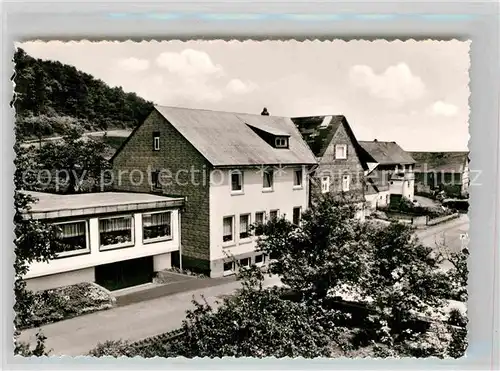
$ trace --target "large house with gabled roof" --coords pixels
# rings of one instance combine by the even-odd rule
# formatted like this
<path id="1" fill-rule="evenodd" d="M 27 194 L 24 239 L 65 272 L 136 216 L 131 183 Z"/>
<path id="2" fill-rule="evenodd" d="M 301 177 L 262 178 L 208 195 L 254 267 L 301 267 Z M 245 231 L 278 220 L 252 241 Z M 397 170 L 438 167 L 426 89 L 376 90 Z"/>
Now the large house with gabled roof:
<path id="1" fill-rule="evenodd" d="M 364 192 L 365 188 L 364 173 L 366 169 L 361 157 L 361 148 L 345 116 L 341 115 L 326 115 L 322 116 L 300 117 L 291 118 L 316 157 L 318 164 L 312 177 L 311 188 L 311 195 L 329 193 L 337 197 L 341 197 L 358 205 L 359 209 L 358 215 L 362 218 L 364 214 Z"/>
<path id="2" fill-rule="evenodd" d="M 234 260 L 239 261 L 239 265 L 266 264 L 269 258 L 255 251 L 257 236 L 252 235 L 249 225 L 263 222 L 267 219 L 282 216 L 295 223 L 299 223 L 301 213 L 308 206 L 309 196 L 308 172 L 317 162 L 315 157 L 290 118 L 264 115 L 257 115 L 194 109 L 156 106 L 142 124 L 137 127 L 111 159 L 114 173 L 113 188 L 120 191 L 150 192 L 170 196 L 184 196 L 185 202 L 182 214 L 181 247 L 177 254 L 172 253 L 172 264 L 209 274 L 212 278 L 234 273 L 237 269 Z"/>

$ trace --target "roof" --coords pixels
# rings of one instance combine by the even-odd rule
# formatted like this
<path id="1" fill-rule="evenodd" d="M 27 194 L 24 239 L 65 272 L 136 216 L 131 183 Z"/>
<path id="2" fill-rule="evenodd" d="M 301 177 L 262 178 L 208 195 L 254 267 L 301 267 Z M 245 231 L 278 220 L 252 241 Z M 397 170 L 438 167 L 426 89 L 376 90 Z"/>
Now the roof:
<path id="1" fill-rule="evenodd" d="M 101 192 L 64 195 L 30 191 L 23 191 L 38 200 L 31 205 L 29 212 L 34 218 L 40 219 L 79 216 L 136 210 L 165 208 L 182 206 L 184 202 L 184 198 L 180 197 L 169 197 L 144 193 L 112 192 Z"/>
<path id="2" fill-rule="evenodd" d="M 290 118 L 206 110 L 159 106 L 155 106 L 156 110 L 188 140 L 213 166 L 256 165 L 317 164 L 314 156 Z M 289 136 L 289 148 L 275 148 L 270 145 L 253 130 L 250 126 L 264 131 L 272 135 L 281 136 Z"/>
<path id="3" fill-rule="evenodd" d="M 424 171 L 445 172 L 461 172 L 468 159 L 469 152 L 459 151 L 455 152 L 411 152 L 412 157 L 416 160 L 417 163 L 414 170 L 418 172 Z"/>
<path id="4" fill-rule="evenodd" d="M 313 152 L 316 157 L 322 157 L 329 145 L 339 127 L 346 118 L 342 115 L 324 115 L 322 116 L 297 117 L 292 118 L 292 120 L 299 130 L 302 136 Z"/>
<path id="5" fill-rule="evenodd" d="M 381 165 L 406 164 L 413 164 L 416 162 L 409 153 L 405 151 L 395 142 L 373 141 L 359 141 L 360 146 L 362 147 L 368 156 L 366 156 L 374 161 L 366 161 L 369 162 L 376 162 Z"/>

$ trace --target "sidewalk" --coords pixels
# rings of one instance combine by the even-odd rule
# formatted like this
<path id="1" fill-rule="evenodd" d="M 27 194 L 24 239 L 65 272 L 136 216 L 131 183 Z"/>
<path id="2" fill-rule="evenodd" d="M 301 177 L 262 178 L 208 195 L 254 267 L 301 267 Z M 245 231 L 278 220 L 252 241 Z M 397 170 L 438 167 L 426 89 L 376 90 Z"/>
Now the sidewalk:
<path id="1" fill-rule="evenodd" d="M 212 306 L 224 296 L 232 293 L 241 286 L 241 282 L 233 280 L 227 283 L 172 295 L 86 315 L 43 326 L 41 328 L 47 338 L 46 343 L 47 348 L 52 350 L 50 354 L 54 356 L 63 355 L 73 356 L 84 355 L 96 346 L 98 342 L 103 342 L 107 340 L 125 340 L 136 341 L 176 329 L 180 327 L 185 315 L 186 310 L 193 309 L 192 298 L 202 302 L 203 298 Z M 35 338 L 38 328 L 22 331 L 20 341 L 27 341 L 34 345 Z M 265 281 L 266 287 L 280 284 L 279 277 L 267 277 Z"/>

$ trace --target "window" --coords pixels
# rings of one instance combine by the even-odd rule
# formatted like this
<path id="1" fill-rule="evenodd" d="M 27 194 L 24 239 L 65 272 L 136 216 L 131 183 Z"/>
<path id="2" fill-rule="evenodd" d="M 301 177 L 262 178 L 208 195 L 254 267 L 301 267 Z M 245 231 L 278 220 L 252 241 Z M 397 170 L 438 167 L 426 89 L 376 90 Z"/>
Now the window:
<path id="1" fill-rule="evenodd" d="M 258 255 L 256 255 L 255 258 L 255 264 L 257 265 L 261 265 L 265 263 L 265 256 L 262 254 Z"/>
<path id="2" fill-rule="evenodd" d="M 278 148 L 287 148 L 288 146 L 288 138 L 286 137 L 276 137 L 275 140 L 275 147 Z"/>
<path id="3" fill-rule="evenodd" d="M 229 274 L 233 273 L 234 267 L 234 263 L 235 262 L 231 261 L 223 264 L 223 271 L 225 274 Z"/>
<path id="4" fill-rule="evenodd" d="M 84 221 L 77 221 L 79 222 L 74 222 L 55 224 L 56 232 L 56 238 L 51 242 L 51 246 L 57 254 L 58 257 L 76 255 L 82 253 L 89 252 L 87 233 L 87 223 Z"/>
<path id="5" fill-rule="evenodd" d="M 99 227 L 100 247 L 121 247 L 133 245 L 133 220 L 132 216 L 123 216 L 121 217 L 117 217 L 102 219 L 99 220 Z"/>
<path id="6" fill-rule="evenodd" d="M 303 173 L 302 169 L 298 170 L 295 170 L 294 175 L 294 187 L 302 187 L 302 181 Z"/>
<path id="7" fill-rule="evenodd" d="M 232 171 L 231 174 L 231 191 L 234 192 L 242 192 L 243 190 L 243 173 L 240 171 Z"/>
<path id="8" fill-rule="evenodd" d="M 240 215 L 240 226 L 239 235 L 240 239 L 245 239 L 250 237 L 250 214 L 246 214 L 244 215 Z"/>
<path id="9" fill-rule="evenodd" d="M 335 158 L 338 159 L 346 159 L 347 157 L 347 145 L 345 144 L 337 144 L 335 147 Z"/>
<path id="10" fill-rule="evenodd" d="M 278 217 L 279 210 L 271 210 L 270 213 L 270 219 L 272 220 L 276 220 Z"/>
<path id="11" fill-rule="evenodd" d="M 262 227 L 264 224 L 265 218 L 264 220 L 265 214 L 264 212 L 256 212 L 255 215 L 255 225 L 256 223 L 255 230 L 255 235 L 258 236 L 262 235 Z"/>
<path id="12" fill-rule="evenodd" d="M 159 131 L 155 131 L 154 133 L 153 131 L 153 150 L 155 151 L 159 151 L 160 149 L 160 133 Z"/>
<path id="13" fill-rule="evenodd" d="M 326 193 L 329 192 L 330 182 L 330 176 L 323 176 L 321 179 L 321 189 L 322 193 Z"/>
<path id="14" fill-rule="evenodd" d="M 267 190 L 272 190 L 273 186 L 273 170 L 267 170 L 263 172 L 263 188 Z"/>
<path id="15" fill-rule="evenodd" d="M 294 207 L 293 210 L 293 224 L 295 225 L 299 225 L 300 221 L 301 213 L 301 207 Z"/>
<path id="16" fill-rule="evenodd" d="M 234 218 L 235 217 L 231 216 L 229 217 L 224 217 L 223 220 L 223 242 L 229 242 L 233 241 L 234 237 L 234 222 L 233 224 Z"/>
<path id="17" fill-rule="evenodd" d="M 152 171 L 151 174 L 151 186 L 156 189 L 161 188 L 160 176 L 160 172 L 158 171 Z"/>
<path id="18" fill-rule="evenodd" d="M 143 214 L 142 218 L 143 226 L 143 241 L 152 241 L 168 239 L 172 238 L 171 229 L 171 212 L 162 212 L 158 213 Z"/>
<path id="19" fill-rule="evenodd" d="M 250 265 L 250 258 L 243 258 L 245 259 L 240 259 L 239 263 L 241 267 L 249 267 Z"/>
<path id="20" fill-rule="evenodd" d="M 343 175 L 342 180 L 342 191 L 345 192 L 349 191 L 350 183 L 350 176 L 348 175 Z"/>

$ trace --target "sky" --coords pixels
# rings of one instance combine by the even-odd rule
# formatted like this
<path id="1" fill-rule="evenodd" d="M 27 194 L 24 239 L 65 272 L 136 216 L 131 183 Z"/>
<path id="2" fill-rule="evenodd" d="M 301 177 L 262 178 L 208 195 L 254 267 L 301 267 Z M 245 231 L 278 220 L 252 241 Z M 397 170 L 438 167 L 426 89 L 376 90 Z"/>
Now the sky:
<path id="1" fill-rule="evenodd" d="M 102 80 L 112 86 L 119 86 L 159 105 L 175 106 L 259 114 L 265 106 L 271 115 L 286 116 L 345 115 L 358 140 L 376 140 L 395 141 L 408 151 L 462 151 L 468 148 L 469 53 L 470 43 L 459 41 L 361 41 L 229 41 L 216 40 L 212 41 L 124 42 L 83 42 L 36 41 L 16 44 L 33 57 L 59 61 L 73 66 Z"/>

